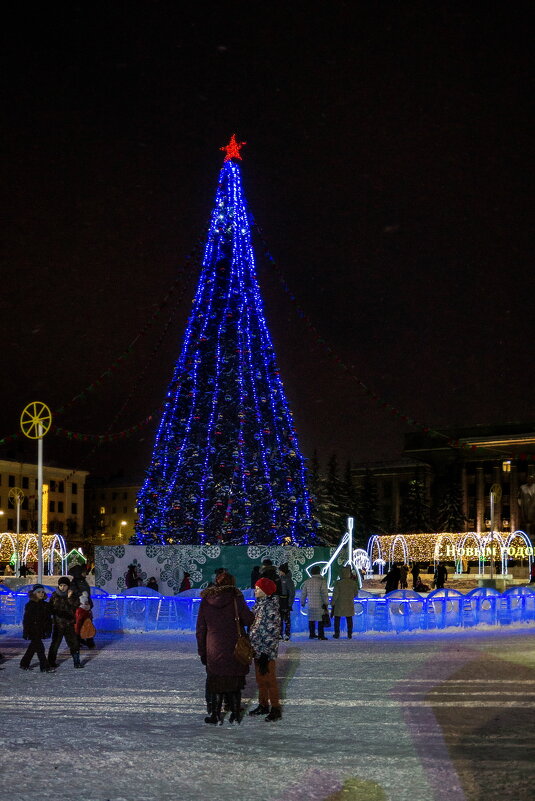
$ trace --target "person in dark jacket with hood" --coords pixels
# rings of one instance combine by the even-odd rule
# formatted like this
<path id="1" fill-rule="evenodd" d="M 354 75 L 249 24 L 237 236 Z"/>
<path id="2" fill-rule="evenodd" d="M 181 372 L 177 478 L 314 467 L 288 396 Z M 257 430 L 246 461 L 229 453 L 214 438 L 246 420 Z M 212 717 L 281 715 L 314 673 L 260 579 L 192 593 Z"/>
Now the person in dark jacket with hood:
<path id="1" fill-rule="evenodd" d="M 25 670 L 29 670 L 33 654 L 37 653 L 41 672 L 50 672 L 54 669 L 50 667 L 46 658 L 45 650 L 42 640 L 50 637 L 52 630 L 52 619 L 50 606 L 46 599 L 46 592 L 43 584 L 35 584 L 29 595 L 29 600 L 26 604 L 23 619 L 23 638 L 30 641 L 30 643 L 20 662 L 20 667 Z"/>
<path id="2" fill-rule="evenodd" d="M 90 608 L 94 607 L 91 598 L 91 588 L 86 579 L 87 573 L 86 565 L 75 564 L 68 571 L 72 578 L 70 588 L 79 605 L 81 595 L 85 592 L 88 596 Z M 80 645 L 85 645 L 91 649 L 95 648 L 94 638 L 89 638 L 85 640 L 79 639 Z"/>
<path id="3" fill-rule="evenodd" d="M 227 699 L 231 712 L 229 723 L 240 723 L 241 692 L 245 685 L 245 678 L 250 668 L 234 658 L 234 650 L 238 637 L 236 610 L 241 627 L 250 626 L 254 620 L 254 614 L 248 607 L 240 590 L 235 587 L 235 578 L 226 572 L 217 574 L 215 586 L 209 587 L 202 592 L 196 628 L 197 647 L 202 664 L 206 666 L 209 716 L 204 719 L 207 724 L 222 724 L 221 710 L 224 695 Z"/>
<path id="4" fill-rule="evenodd" d="M 71 583 L 68 577 L 61 577 L 58 581 L 58 589 L 51 595 L 50 602 L 53 619 L 53 633 L 48 655 L 48 660 L 50 667 L 57 668 L 56 658 L 58 650 L 64 637 L 69 648 L 75 668 L 81 668 L 78 638 L 74 630 L 75 612 L 79 602 L 70 588 Z"/>

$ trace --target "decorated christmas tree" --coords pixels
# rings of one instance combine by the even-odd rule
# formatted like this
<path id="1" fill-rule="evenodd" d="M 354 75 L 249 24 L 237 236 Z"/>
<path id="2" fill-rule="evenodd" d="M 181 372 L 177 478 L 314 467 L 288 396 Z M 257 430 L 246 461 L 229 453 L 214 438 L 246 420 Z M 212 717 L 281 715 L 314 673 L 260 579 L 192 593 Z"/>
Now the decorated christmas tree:
<path id="1" fill-rule="evenodd" d="M 138 520 L 135 539 L 136 543 L 314 544 L 316 537 L 303 459 L 275 357 L 257 281 L 248 212 L 242 189 L 239 165 L 241 146 L 233 137 L 223 150 L 226 154 L 220 176 L 198 284 L 179 357 L 167 392 L 166 401 L 146 478 L 138 498 Z"/>

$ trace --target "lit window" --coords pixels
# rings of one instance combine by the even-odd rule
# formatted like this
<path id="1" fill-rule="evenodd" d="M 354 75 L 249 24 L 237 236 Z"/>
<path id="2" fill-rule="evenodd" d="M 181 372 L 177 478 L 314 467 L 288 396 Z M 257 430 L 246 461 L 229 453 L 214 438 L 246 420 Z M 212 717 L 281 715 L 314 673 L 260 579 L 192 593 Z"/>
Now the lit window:
<path id="1" fill-rule="evenodd" d="M 502 462 L 502 471 L 505 473 L 509 473 L 511 470 L 511 461 L 507 460 Z"/>

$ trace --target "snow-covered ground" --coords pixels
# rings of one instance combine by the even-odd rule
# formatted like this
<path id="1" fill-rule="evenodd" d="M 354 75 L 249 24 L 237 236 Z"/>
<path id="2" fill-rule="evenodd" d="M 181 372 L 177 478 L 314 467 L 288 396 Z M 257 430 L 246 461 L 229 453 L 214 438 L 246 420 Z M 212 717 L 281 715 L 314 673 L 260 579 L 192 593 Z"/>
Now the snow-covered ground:
<path id="1" fill-rule="evenodd" d="M 246 717 L 240 727 L 214 727 L 204 724 L 204 670 L 197 657 L 193 634 L 166 632 L 97 636 L 98 650 L 83 653 L 86 669 L 75 671 L 67 651 L 60 652 L 61 665 L 55 674 L 19 670 L 19 659 L 24 648 L 19 629 L 11 628 L 0 633 L 0 651 L 6 656 L 0 675 L 3 690 L 0 736 L 1 785 L 3 797 L 12 801 L 207 801 L 523 801 L 535 800 L 535 640 L 533 629 L 504 629 L 407 636 L 389 635 L 324 642 L 299 638 L 281 645 L 278 671 L 283 699 L 283 720 L 273 724 Z M 256 698 L 255 677 L 249 676 L 244 698 L 250 709 Z"/>

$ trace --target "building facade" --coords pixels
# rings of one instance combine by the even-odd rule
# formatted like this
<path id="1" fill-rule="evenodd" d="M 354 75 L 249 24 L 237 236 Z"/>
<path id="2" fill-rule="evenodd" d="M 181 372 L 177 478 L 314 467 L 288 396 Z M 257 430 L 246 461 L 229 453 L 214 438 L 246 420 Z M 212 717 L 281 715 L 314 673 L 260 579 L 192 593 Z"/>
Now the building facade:
<path id="1" fill-rule="evenodd" d="M 134 527 L 137 521 L 137 496 L 141 487 L 141 480 L 137 481 L 120 480 L 116 481 L 109 481 L 91 478 L 86 486 L 85 529 L 95 546 L 100 545 L 127 545 L 134 532 Z"/>
<path id="2" fill-rule="evenodd" d="M 43 465 L 43 494 L 42 517 L 43 533 L 60 534 L 66 537 L 79 538 L 83 533 L 85 493 L 85 483 L 89 472 Z M 38 498 L 37 500 L 38 467 L 34 464 L 16 461 L 0 460 L 0 532 L 17 532 L 17 506 L 19 505 L 19 529 L 21 533 L 36 532 Z M 20 505 L 16 501 L 20 496 Z"/>
<path id="3" fill-rule="evenodd" d="M 467 429 L 452 429 L 438 432 L 442 437 L 419 433 L 406 435 L 405 441 L 404 456 L 426 463 L 432 472 L 431 494 L 437 504 L 449 477 L 454 474 L 460 487 L 465 518 L 464 530 L 482 533 L 491 529 L 490 491 L 495 484 L 501 489 L 501 497 L 497 498 L 494 505 L 495 528 L 508 533 L 520 529 L 527 530 L 531 523 L 523 516 L 519 501 L 520 488 L 535 476 L 535 434 L 529 426 L 514 423 L 497 426 L 478 426 Z M 459 443 L 459 448 L 448 445 L 452 441 Z"/>

